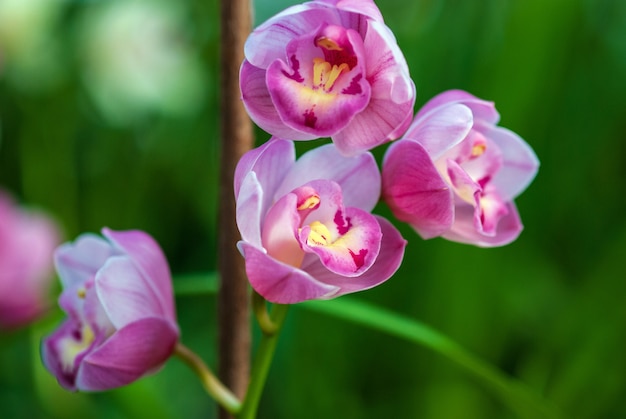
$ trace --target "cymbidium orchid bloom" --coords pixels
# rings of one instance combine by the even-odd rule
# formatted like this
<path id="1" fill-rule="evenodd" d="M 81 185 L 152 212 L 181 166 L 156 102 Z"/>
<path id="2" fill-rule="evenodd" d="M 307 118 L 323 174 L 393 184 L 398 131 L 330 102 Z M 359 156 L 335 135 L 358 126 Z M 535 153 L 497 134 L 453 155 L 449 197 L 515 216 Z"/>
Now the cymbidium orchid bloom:
<path id="1" fill-rule="evenodd" d="M 515 133 L 495 125 L 500 119 L 493 103 L 479 99 L 464 91 L 452 90 L 436 96 L 419 111 L 405 136 L 390 147 L 385 156 L 383 167 L 383 196 L 398 219 L 407 222 L 425 239 L 440 236 L 450 240 L 485 247 L 505 245 L 516 239 L 523 227 L 513 200 L 526 188 L 536 175 L 539 163 L 534 151 Z"/>
<path id="2" fill-rule="evenodd" d="M 167 262 L 157 243 L 148 235 L 140 231 L 118 232 L 103 228 L 104 239 L 93 234 L 84 234 L 74 243 L 68 243 L 58 248 L 55 254 L 55 263 L 64 288 L 58 302 L 68 317 L 59 328 L 43 341 L 42 350 L 43 363 L 64 388 L 75 391 L 102 391 L 126 385 L 159 368 L 172 353 L 179 336 L 176 320 L 171 278 Z"/>
<path id="3" fill-rule="evenodd" d="M 245 154 L 238 164 L 235 175 L 235 192 L 237 203 L 237 223 L 243 240 L 237 244 L 245 259 L 246 271 L 252 287 L 267 300 L 275 303 L 288 304 L 313 299 L 327 299 L 373 287 L 387 280 L 398 268 L 402 260 L 406 243 L 394 226 L 383 218 L 370 213 L 378 201 L 380 193 L 380 176 L 375 160 L 369 152 L 352 157 L 344 157 L 332 143 L 307 152 L 296 161 L 293 142 L 272 138 L 268 143 Z"/>
<path id="4" fill-rule="evenodd" d="M 387 141 L 399 138 L 408 126 L 412 117 L 415 98 L 415 87 L 409 75 L 408 67 L 391 31 L 384 23 L 380 12 L 372 0 L 318 0 L 291 7 L 273 17 L 254 30 L 245 44 L 245 59 L 241 67 L 240 82 L 243 102 L 252 119 L 263 129 L 275 136 L 297 140 L 307 140 L 329 136 L 342 154 L 351 155 L 370 149 Z"/>
<path id="5" fill-rule="evenodd" d="M 0 331 L 13 329 L 27 324 L 42 315 L 50 306 L 51 299 L 49 294 L 53 279 L 53 252 L 59 241 L 60 236 L 56 225 L 44 214 L 26 210 L 15 205 L 9 196 L 0 191 Z"/>

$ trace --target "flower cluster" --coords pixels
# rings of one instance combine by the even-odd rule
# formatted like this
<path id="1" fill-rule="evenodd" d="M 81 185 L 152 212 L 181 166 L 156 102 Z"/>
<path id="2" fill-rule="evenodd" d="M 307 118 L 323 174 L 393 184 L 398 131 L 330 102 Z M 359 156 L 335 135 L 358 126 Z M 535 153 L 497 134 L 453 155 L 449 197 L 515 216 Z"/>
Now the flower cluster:
<path id="1" fill-rule="evenodd" d="M 247 40 L 240 78 L 242 100 L 253 121 L 274 136 L 268 143 L 244 155 L 237 168 L 235 184 L 237 219 L 242 239 L 238 247 L 245 258 L 246 271 L 254 289 L 269 301 L 284 303 L 331 298 L 376 286 L 389 278 L 399 266 L 404 252 L 404 240 L 389 221 L 370 214 L 381 194 L 381 177 L 369 149 L 404 135 L 387 149 L 382 170 L 382 196 L 398 219 L 408 223 L 424 238 L 438 237 L 479 246 L 501 246 L 514 240 L 523 228 L 513 200 L 534 179 L 539 163 L 531 148 L 517 135 L 496 125 L 500 117 L 493 104 L 462 91 L 450 90 L 432 99 L 413 117 L 415 88 L 402 53 L 376 5 L 370 0 L 318 0 L 287 8 L 254 30 Z M 296 161 L 292 144 L 285 140 L 307 140 L 329 136 L 333 143 L 308 152 Z"/>
<path id="2" fill-rule="evenodd" d="M 392 277 L 402 262 L 406 241 L 390 221 L 371 213 L 382 197 L 399 220 L 409 223 L 423 239 L 438 237 L 479 246 L 499 246 L 515 241 L 523 228 L 513 200 L 527 187 L 537 173 L 538 161 L 532 149 L 516 134 L 496 125 L 500 117 L 493 104 L 462 91 L 450 90 L 432 99 L 413 117 L 415 90 L 406 61 L 373 0 L 317 0 L 288 8 L 258 27 L 248 38 L 240 74 L 241 99 L 252 119 L 274 137 L 242 157 L 235 170 L 236 221 L 242 237 L 237 246 L 244 258 L 250 284 L 258 294 L 272 303 L 291 304 L 314 299 L 328 299 L 377 286 Z M 44 364 L 67 390 L 100 391 L 125 385 L 159 368 L 175 350 L 179 337 L 168 265 L 160 248 L 150 236 L 138 231 L 115 232 L 104 228 L 102 237 L 87 234 L 57 249 L 54 260 L 64 289 L 58 301 L 68 319 L 42 342 Z M 310 140 L 329 136 L 333 142 L 314 149 L 297 158 L 293 140 Z M 0 198 L 0 247 L 18 235 L 11 224 L 1 224 L 9 210 Z M 393 140 L 383 159 L 382 174 L 370 149 Z M 18 321 L 39 310 L 36 302 L 25 301 Z M 0 258 L 0 274 L 17 272 L 19 268 Z M 6 321 L 6 309 L 5 292 L 0 292 L 0 321 Z M 26 285 L 40 276 L 38 272 L 24 273 Z"/>

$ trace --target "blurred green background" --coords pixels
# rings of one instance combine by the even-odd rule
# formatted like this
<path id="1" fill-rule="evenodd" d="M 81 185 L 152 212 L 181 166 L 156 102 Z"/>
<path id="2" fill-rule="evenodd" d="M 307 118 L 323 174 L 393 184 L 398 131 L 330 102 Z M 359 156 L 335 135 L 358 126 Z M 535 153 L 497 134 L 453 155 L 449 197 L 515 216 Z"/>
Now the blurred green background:
<path id="1" fill-rule="evenodd" d="M 417 107 L 445 89 L 459 88 L 495 102 L 502 116 L 501 125 L 517 132 L 533 147 L 542 162 L 538 177 L 517 202 L 526 229 L 515 243 L 500 249 L 479 249 L 440 240 L 422 241 L 411 229 L 398 224 L 409 243 L 403 266 L 394 278 L 358 297 L 428 323 L 481 357 L 524 382 L 562 408 L 568 418 L 626 418 L 626 131 L 626 2 L 622 0 L 380 0 L 378 4 L 405 55 L 418 91 Z M 68 240 L 87 230 L 139 228 L 149 232 L 161 243 L 175 275 L 215 270 L 217 175 L 219 167 L 219 12 L 217 0 L 122 1 L 90 0 L 0 0 L 0 184 L 26 205 L 45 209 L 59 221 Z M 515 416 L 477 380 L 441 356 L 424 348 L 296 306 L 290 312 L 260 408 L 260 418 L 507 418 Z M 30 328 L 0 337 L 0 416 L 8 418 L 100 418 L 214 418 L 215 406 L 183 363 L 174 358 L 158 373 L 126 388 L 102 394 L 69 394 L 40 365 L 38 350 L 40 336 L 50 332 L 62 316 L 59 311 Z M 215 366 L 215 297 L 210 295 L 177 298 L 183 341 Z M 264 1 L 254 1 L 257 24 L 295 1 Z M 258 130 L 258 144 L 269 137 Z M 389 215 L 382 204 L 376 212 Z M 380 159 L 385 146 L 374 151 Z M 312 144 L 297 144 L 300 151 Z"/>

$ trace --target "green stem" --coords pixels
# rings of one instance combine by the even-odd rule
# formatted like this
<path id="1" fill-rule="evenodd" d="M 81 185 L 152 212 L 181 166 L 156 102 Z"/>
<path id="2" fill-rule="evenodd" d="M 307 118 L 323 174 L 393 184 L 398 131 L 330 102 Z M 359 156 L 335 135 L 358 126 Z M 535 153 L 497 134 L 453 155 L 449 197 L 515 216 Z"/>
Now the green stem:
<path id="1" fill-rule="evenodd" d="M 279 328 L 277 324 L 273 322 L 268 312 L 267 307 L 267 303 L 265 299 L 259 294 L 253 290 L 252 297 L 252 303 L 253 311 L 261 329 L 264 335 L 272 335 L 277 333 Z"/>
<path id="2" fill-rule="evenodd" d="M 235 395 L 220 382 L 198 355 L 179 342 L 176 345 L 174 353 L 193 370 L 200 379 L 206 391 L 210 395 L 216 400 L 218 404 L 231 414 L 236 414 L 241 408 L 241 403 Z"/>
<path id="3" fill-rule="evenodd" d="M 251 377 L 247 392 L 240 412 L 238 416 L 239 419 L 254 419 L 272 361 L 279 335 L 281 329 L 288 310 L 289 305 L 283 305 L 275 304 L 272 309 L 270 317 L 271 322 L 277 327 L 274 333 L 264 333 L 258 349 L 252 366 Z"/>
<path id="4" fill-rule="evenodd" d="M 545 418 L 562 418 L 560 412 L 553 406 L 535 394 L 522 383 L 502 373 L 496 368 L 470 353 L 458 344 L 430 327 L 414 320 L 375 306 L 370 304 L 343 297 L 339 300 L 323 301 L 312 301 L 299 305 L 309 309 L 354 322 L 394 336 L 399 337 L 429 348 L 455 362 L 479 378 L 487 385 L 513 410 L 521 417 L 530 419 Z"/>

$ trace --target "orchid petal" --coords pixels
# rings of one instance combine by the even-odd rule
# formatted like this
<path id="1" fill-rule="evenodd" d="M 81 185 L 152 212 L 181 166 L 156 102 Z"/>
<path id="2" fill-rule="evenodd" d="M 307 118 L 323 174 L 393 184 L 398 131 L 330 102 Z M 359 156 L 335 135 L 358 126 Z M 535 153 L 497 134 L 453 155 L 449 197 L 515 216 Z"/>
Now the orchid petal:
<path id="1" fill-rule="evenodd" d="M 382 233 L 375 217 L 369 213 L 356 208 L 346 208 L 343 212 L 338 208 L 332 224 L 340 232 L 339 237 L 332 241 L 327 237 L 328 243 L 319 243 L 315 240 L 310 239 L 311 233 L 316 231 L 312 225 L 303 226 L 300 233 L 300 241 L 304 250 L 318 255 L 322 263 L 328 270 L 343 276 L 358 276 L 369 269 L 375 262 L 380 250 Z"/>
<path id="2" fill-rule="evenodd" d="M 448 106 L 442 106 L 435 109 L 431 112 L 420 117 L 416 117 L 413 124 L 404 135 L 405 139 L 415 140 L 422 145 L 433 161 L 436 161 L 455 146 L 461 143 L 471 130 L 473 123 L 473 117 L 470 109 L 464 105 L 458 104 L 453 104 Z"/>
<path id="3" fill-rule="evenodd" d="M 340 289 L 332 298 L 346 294 L 366 290 L 381 284 L 391 277 L 398 269 L 402 261 L 404 254 L 404 250 L 407 242 L 403 238 L 398 230 L 387 220 L 378 216 L 374 216 L 380 225 L 382 236 L 380 251 L 375 262 L 369 269 L 359 276 L 353 277 L 342 276 L 330 271 L 322 264 L 320 260 L 312 255 L 306 255 L 302 269 L 309 273 L 320 281 L 338 286 Z"/>
<path id="4" fill-rule="evenodd" d="M 158 305 L 159 309 L 154 307 L 155 311 L 175 321 L 176 315 L 172 296 L 173 294 L 172 281 L 168 263 L 158 243 L 150 236 L 142 231 L 137 230 L 121 231 L 115 231 L 105 228 L 101 231 L 105 237 L 109 238 L 114 245 L 128 255 L 128 259 L 132 260 L 138 271 L 143 279 L 146 290 L 156 297 L 154 303 Z"/>
<path id="5" fill-rule="evenodd" d="M 236 205 L 236 221 L 242 240 L 246 241 L 260 247 L 261 245 L 261 234 L 262 204 L 264 196 L 260 182 L 258 181 L 256 172 L 250 171 L 244 179 L 238 194 Z"/>
<path id="6" fill-rule="evenodd" d="M 248 61 L 244 61 L 240 71 L 240 86 L 243 103 L 251 119 L 260 127 L 264 130 L 282 138 L 288 138 L 294 140 L 309 140 L 319 137 L 316 135 L 295 130 L 289 127 L 283 123 L 275 107 L 266 84 L 266 70 L 251 65 Z"/>
<path id="7" fill-rule="evenodd" d="M 253 66 L 263 69 L 267 69 L 271 63 L 278 59 L 285 59 L 285 47 L 292 39 L 314 31 L 323 24 L 341 24 L 340 17 L 336 10 L 315 2 L 310 2 L 289 7 L 257 27 L 249 36 L 244 46 L 245 57 Z"/>
<path id="8" fill-rule="evenodd" d="M 111 247 L 109 243 L 100 237 L 93 234 L 83 234 L 77 238 L 75 242 L 61 245 L 56 251 L 54 257 L 55 264 L 59 277 L 64 288 L 70 287 L 76 284 L 82 283 L 95 276 L 96 272 L 109 257 L 120 253 Z"/>
<path id="9" fill-rule="evenodd" d="M 272 101 L 282 121 L 293 129 L 319 136 L 329 136 L 341 130 L 360 112 L 367 106 L 370 98 L 370 87 L 365 78 L 364 58 L 365 54 L 361 38 L 355 31 L 338 26 L 322 25 L 317 31 L 292 40 L 286 45 L 286 53 L 289 59 L 289 65 L 281 60 L 274 61 L 267 69 L 266 80 Z M 334 49 L 331 51 L 317 45 L 320 38 L 329 39 Z M 326 57 L 327 53 L 334 58 Z"/>
<path id="10" fill-rule="evenodd" d="M 455 192 L 456 196 L 465 202 L 475 207 L 478 205 L 478 198 L 482 190 L 481 186 L 469 176 L 465 170 L 453 160 L 446 160 L 447 168 L 447 174 L 454 192 Z"/>
<path id="11" fill-rule="evenodd" d="M 517 239 L 523 228 L 518 212 L 513 202 L 506 203 L 508 213 L 504 217 L 500 218 L 494 236 L 489 236 L 485 235 L 476 230 L 474 220 L 474 210 L 470 205 L 457 208 L 455 223 L 450 230 L 442 235 L 442 237 L 453 241 L 475 245 L 481 247 L 493 247 L 506 245 Z"/>
<path id="12" fill-rule="evenodd" d="M 246 262 L 246 271 L 250 282 L 253 288 L 268 301 L 281 304 L 291 304 L 313 299 L 329 298 L 339 290 L 337 286 L 323 283 L 307 273 L 301 270 L 277 261 L 262 250 L 243 242 L 239 242 L 238 246 L 244 255 Z"/>
<path id="13" fill-rule="evenodd" d="M 165 362 L 169 358 L 178 339 L 178 331 L 173 323 L 161 318 L 145 318 L 129 324 L 119 330 L 98 348 L 84 358 L 76 378 L 76 385 L 78 389 L 88 391 L 101 391 L 129 384 Z"/>
<path id="14" fill-rule="evenodd" d="M 507 129 L 500 127 L 485 128 L 485 135 L 489 137 L 499 148 L 502 154 L 503 165 L 492 180 L 492 185 L 497 189 L 500 196 L 504 201 L 512 200 L 527 188 L 537 174 L 539 163 L 537 156 L 529 145 L 515 133 Z"/>
<path id="15" fill-rule="evenodd" d="M 284 196 L 279 200 L 275 204 L 268 212 L 262 227 L 262 237 L 263 247 L 267 250 L 268 254 L 277 260 L 288 265 L 297 267 L 301 264 L 304 254 L 297 239 L 297 231 L 301 223 L 301 219 L 298 213 L 298 197 L 295 193 L 291 193 Z"/>
<path id="16" fill-rule="evenodd" d="M 316 179 L 331 179 L 340 185 L 343 195 L 343 204 L 347 207 L 355 207 L 370 212 L 378 202 L 380 195 L 380 174 L 375 160 L 371 153 L 362 153 L 353 157 L 347 157 L 339 153 L 333 144 L 328 144 L 309 151 L 301 156 L 285 176 L 283 182 L 276 192 L 276 197 L 281 196 L 302 185 Z"/>
<path id="17" fill-rule="evenodd" d="M 235 196 L 239 196 L 239 190 L 244 177 L 251 171 L 257 172 L 257 177 L 265 190 L 272 190 L 276 188 L 295 161 L 295 149 L 293 142 L 289 141 L 273 138 L 261 146 L 245 153 L 238 163 L 235 172 Z"/>
<path id="18" fill-rule="evenodd" d="M 493 102 L 483 100 L 476 97 L 467 92 L 460 90 L 448 90 L 436 96 L 429 101 L 421 108 L 416 116 L 416 119 L 422 118 L 428 113 L 441 106 L 448 106 L 452 104 L 462 104 L 470 108 L 475 120 L 480 120 L 488 124 L 495 124 L 499 121 L 500 117 L 495 107 Z"/>
<path id="19" fill-rule="evenodd" d="M 151 282 L 128 256 L 117 256 L 109 259 L 97 275 L 95 284 L 97 295 L 112 324 L 118 329 L 122 328 L 138 319 L 152 317 L 160 317 L 171 318 L 162 306 L 158 296 L 150 283 Z"/>
<path id="20" fill-rule="evenodd" d="M 383 16 L 373 0 L 317 0 L 326 3 L 331 4 L 339 9 L 345 11 L 366 16 L 382 23 L 383 21 Z"/>
<path id="21" fill-rule="evenodd" d="M 384 158 L 382 177 L 384 199 L 399 220 L 409 223 L 423 238 L 428 239 L 439 235 L 450 228 L 454 219 L 454 205 L 453 194 L 449 186 L 441 177 L 424 148 L 417 142 L 403 139 L 391 145 Z"/>
<path id="22" fill-rule="evenodd" d="M 366 54 L 367 79 L 371 86 L 371 97 L 367 108 L 355 116 L 349 126 L 331 137 L 342 154 L 351 155 L 370 149 L 387 141 L 396 139 L 408 128 L 413 114 L 413 108 L 415 100 L 415 86 L 410 77 L 408 67 L 391 31 L 380 22 L 368 21 L 369 27 L 364 42 L 365 51 L 377 51 L 377 54 Z"/>
<path id="23" fill-rule="evenodd" d="M 250 171 L 255 172 L 260 186 L 263 190 L 261 213 L 263 217 L 273 202 L 274 196 L 274 192 L 294 164 L 295 158 L 295 148 L 293 142 L 275 138 L 271 138 L 270 141 L 259 147 L 246 153 L 242 158 L 238 164 L 235 173 L 235 179 L 236 197 L 239 193 L 238 183 Z"/>

